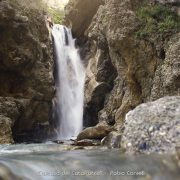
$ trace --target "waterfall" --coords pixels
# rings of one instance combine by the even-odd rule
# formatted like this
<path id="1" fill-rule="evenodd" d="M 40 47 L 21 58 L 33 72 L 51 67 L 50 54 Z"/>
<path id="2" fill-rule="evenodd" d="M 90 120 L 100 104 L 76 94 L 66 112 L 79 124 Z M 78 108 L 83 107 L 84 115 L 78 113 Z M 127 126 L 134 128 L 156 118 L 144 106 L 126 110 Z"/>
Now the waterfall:
<path id="1" fill-rule="evenodd" d="M 55 79 L 56 89 L 56 102 L 54 108 L 55 113 L 56 111 L 56 117 L 58 120 L 58 137 L 56 138 L 63 139 L 69 139 L 77 136 L 82 129 L 83 123 L 83 101 L 84 93 L 85 73 L 85 69 L 82 63 L 78 50 L 75 46 L 75 40 L 72 36 L 71 30 L 64 26 L 60 25 L 54 25 L 52 31 L 54 41 L 56 61 L 56 71 L 57 71 Z"/>

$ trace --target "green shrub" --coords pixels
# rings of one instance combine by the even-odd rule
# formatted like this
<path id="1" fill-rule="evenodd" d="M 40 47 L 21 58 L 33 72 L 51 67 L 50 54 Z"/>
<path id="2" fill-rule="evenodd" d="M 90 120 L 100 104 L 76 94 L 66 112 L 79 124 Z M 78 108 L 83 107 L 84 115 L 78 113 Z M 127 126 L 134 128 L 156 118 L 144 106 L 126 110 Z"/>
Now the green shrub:
<path id="1" fill-rule="evenodd" d="M 147 5 L 141 8 L 137 11 L 137 16 L 141 22 L 142 23 L 140 28 L 136 33 L 137 37 L 139 37 L 144 38 L 144 37 L 152 35 L 154 33 L 158 33 L 162 34 L 166 32 L 173 31 L 178 31 L 180 28 L 180 17 L 168 7 L 158 4 L 157 5 L 151 6 L 149 6 Z"/>
<path id="2" fill-rule="evenodd" d="M 56 24 L 60 24 L 62 22 L 64 15 L 64 11 L 65 10 L 61 9 L 48 8 L 48 12 L 52 18 L 53 22 Z"/>

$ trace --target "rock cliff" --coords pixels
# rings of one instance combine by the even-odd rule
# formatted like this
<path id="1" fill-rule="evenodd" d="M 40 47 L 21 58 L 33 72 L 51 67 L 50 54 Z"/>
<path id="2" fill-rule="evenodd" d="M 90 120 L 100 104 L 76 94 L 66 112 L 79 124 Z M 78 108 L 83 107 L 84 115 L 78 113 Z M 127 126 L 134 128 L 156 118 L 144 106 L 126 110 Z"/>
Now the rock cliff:
<path id="1" fill-rule="evenodd" d="M 178 95 L 179 91 L 180 83 L 179 59 L 180 55 L 179 27 L 179 18 L 177 14 L 178 6 L 174 6 L 168 1 L 151 1 L 127 0 L 115 0 L 97 1 L 91 1 L 92 5 L 87 8 L 83 7 L 84 1 L 80 0 L 78 2 L 71 0 L 67 8 L 66 15 L 67 21 L 71 24 L 74 35 L 86 39 L 83 45 L 86 49 L 84 59 L 88 61 L 87 70 L 87 76 L 85 94 L 86 101 L 85 104 L 85 121 L 91 122 L 88 125 L 94 125 L 100 121 L 106 121 L 111 124 L 116 123 L 120 125 L 123 123 L 126 113 L 133 109 L 139 104 L 160 98 L 169 95 Z M 170 15 L 174 17 L 173 26 L 168 26 L 162 18 L 169 18 Z M 84 11 L 88 13 L 88 11 L 94 12 L 93 17 L 82 16 Z M 149 24 L 148 18 L 153 22 Z M 86 24 L 81 24 L 85 21 L 89 22 Z M 144 34 L 144 29 L 147 34 Z M 148 16 L 146 20 L 146 15 Z"/>
<path id="2" fill-rule="evenodd" d="M 36 136 L 37 129 L 42 127 L 42 130 L 49 122 L 49 113 L 51 109 L 51 100 L 53 96 L 53 87 L 54 83 L 53 78 L 53 69 L 52 46 L 51 41 L 49 37 L 49 33 L 44 14 L 39 2 L 15 0 L 1 0 L 0 3 L 0 125 L 0 143 L 12 143 L 13 141 L 12 133 L 16 141 L 21 141 L 22 135 L 28 134 L 27 137 Z"/>
<path id="3" fill-rule="evenodd" d="M 90 5 L 87 7 L 84 6 L 85 1 L 81 0 L 75 1 L 71 0 L 66 9 L 66 14 L 65 23 L 72 27 L 73 34 L 81 41 L 77 43 L 82 49 L 82 56 L 87 65 L 87 74 L 85 92 L 85 105 L 84 126 L 93 126 L 102 121 L 106 121 L 110 125 L 114 125 L 120 134 L 117 135 L 119 139 L 125 128 L 127 133 L 125 135 L 134 129 L 129 130 L 130 123 L 127 128 L 124 123 L 126 114 L 140 104 L 150 102 L 166 96 L 178 96 L 180 92 L 180 26 L 180 18 L 178 15 L 180 9 L 178 1 L 142 0 L 108 0 L 100 1 L 92 0 Z M 93 13 L 89 17 L 83 14 L 89 12 Z M 111 133 L 110 137 L 115 137 Z M 119 142 L 115 142 L 117 143 L 119 148 Z M 156 103 L 161 103 L 162 100 Z"/>

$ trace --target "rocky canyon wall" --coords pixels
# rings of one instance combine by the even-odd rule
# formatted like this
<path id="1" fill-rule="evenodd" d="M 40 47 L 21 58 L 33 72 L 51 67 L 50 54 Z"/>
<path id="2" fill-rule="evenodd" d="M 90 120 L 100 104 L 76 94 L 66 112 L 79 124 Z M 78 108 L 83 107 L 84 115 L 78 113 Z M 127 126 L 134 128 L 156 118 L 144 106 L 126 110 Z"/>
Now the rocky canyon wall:
<path id="1" fill-rule="evenodd" d="M 39 2 L 14 0 L 1 0 L 0 3 L 0 143 L 11 143 L 15 141 L 21 141 L 22 136 L 32 138 L 32 136 L 36 138 L 38 130 L 46 129 L 49 125 L 49 115 L 51 108 L 51 102 L 54 91 L 53 69 L 52 46 L 47 25 L 45 19 L 44 14 Z M 39 137 L 43 136 L 43 132 L 39 132 Z"/>
<path id="2" fill-rule="evenodd" d="M 87 65 L 87 75 L 85 93 L 85 126 L 92 126 L 96 124 L 100 121 L 105 121 L 109 124 L 117 124 L 121 128 L 123 124 L 125 116 L 129 111 L 135 108 L 139 104 L 150 101 L 169 95 L 179 95 L 180 81 L 180 40 L 179 25 L 175 26 L 163 25 L 167 23 L 163 19 L 168 13 L 172 13 L 174 18 L 176 17 L 175 22 L 179 23 L 179 18 L 175 14 L 179 13 L 178 2 L 165 1 L 113 0 L 104 0 L 100 1 L 94 0 L 88 1 L 80 0 L 76 1 L 71 0 L 66 9 L 66 15 L 65 22 L 71 26 L 75 36 L 80 39 L 84 39 L 83 43 L 79 44 L 83 47 L 83 57 Z M 146 19 L 146 12 L 149 9 L 151 16 Z M 144 34 L 143 27 L 148 34 Z M 148 18 L 154 23 L 149 23 Z"/>

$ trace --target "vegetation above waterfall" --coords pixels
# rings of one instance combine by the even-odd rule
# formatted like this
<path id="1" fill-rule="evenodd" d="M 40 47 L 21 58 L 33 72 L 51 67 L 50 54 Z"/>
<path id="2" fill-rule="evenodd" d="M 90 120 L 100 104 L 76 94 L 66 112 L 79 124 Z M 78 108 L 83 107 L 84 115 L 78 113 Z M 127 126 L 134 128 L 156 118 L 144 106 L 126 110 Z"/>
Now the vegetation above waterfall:
<path id="1" fill-rule="evenodd" d="M 157 5 L 146 5 L 142 7 L 137 10 L 137 15 L 141 22 L 141 26 L 140 30 L 136 33 L 138 37 L 144 38 L 153 34 L 157 34 L 158 33 L 163 35 L 165 33 L 173 32 L 177 32 L 180 28 L 180 16 L 167 6 L 164 6 L 160 4 L 155 4 Z"/>
<path id="2" fill-rule="evenodd" d="M 52 21 L 56 24 L 61 24 L 64 16 L 64 10 L 62 9 L 58 9 L 50 7 L 48 7 L 48 12 L 51 17 L 52 17 Z"/>

